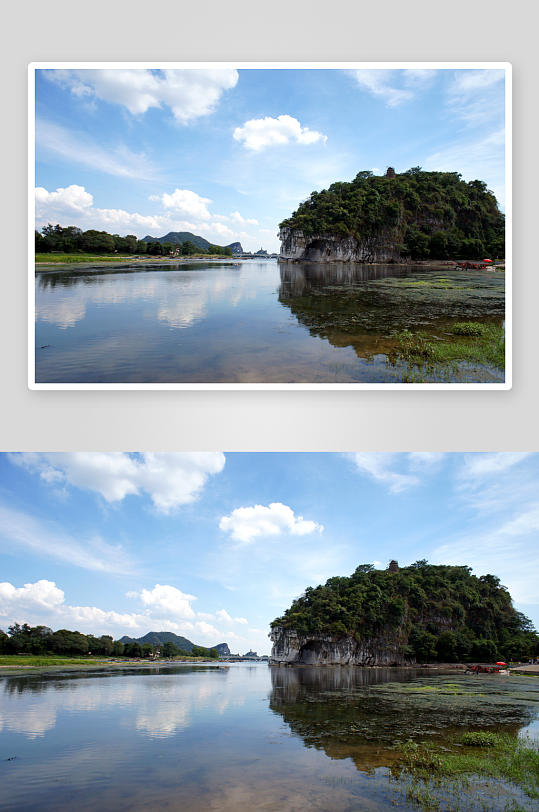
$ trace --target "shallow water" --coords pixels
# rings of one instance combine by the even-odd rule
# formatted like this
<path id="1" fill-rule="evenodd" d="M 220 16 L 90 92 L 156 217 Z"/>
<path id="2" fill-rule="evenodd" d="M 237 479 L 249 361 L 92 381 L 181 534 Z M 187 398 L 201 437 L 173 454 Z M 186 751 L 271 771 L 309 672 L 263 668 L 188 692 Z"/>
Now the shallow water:
<path id="1" fill-rule="evenodd" d="M 514 678 L 486 683 L 479 678 L 389 669 L 360 669 L 270 668 L 261 664 L 229 666 L 178 666 L 115 672 L 10 676 L 1 679 L 0 716 L 2 751 L 0 758 L 0 809 L 6 812 L 68 812 L 139 812 L 144 809 L 177 812 L 260 810 L 267 812 L 351 812 L 358 809 L 379 812 L 394 808 L 395 791 L 387 781 L 387 769 L 399 755 L 392 745 L 410 734 L 420 740 L 478 727 L 516 733 L 529 727 L 538 716 L 539 687 L 535 680 Z M 467 701 L 448 710 L 455 687 L 461 689 Z M 481 725 L 474 721 L 473 703 L 482 710 Z M 497 698 L 488 703 L 480 699 L 481 692 Z M 436 703 L 424 697 L 437 691 Z"/>
<path id="2" fill-rule="evenodd" d="M 387 363 L 387 354 L 395 344 L 391 333 L 404 327 L 422 328 L 441 335 L 448 325 L 463 319 L 502 323 L 504 312 L 504 280 L 502 272 L 462 272 L 422 266 L 280 265 L 273 261 L 240 263 L 206 262 L 159 265 L 149 263 L 120 267 L 37 272 L 36 277 L 36 383 L 353 383 L 401 382 L 405 370 Z M 491 369 L 462 370 L 462 381 L 498 381 L 504 378 Z"/>

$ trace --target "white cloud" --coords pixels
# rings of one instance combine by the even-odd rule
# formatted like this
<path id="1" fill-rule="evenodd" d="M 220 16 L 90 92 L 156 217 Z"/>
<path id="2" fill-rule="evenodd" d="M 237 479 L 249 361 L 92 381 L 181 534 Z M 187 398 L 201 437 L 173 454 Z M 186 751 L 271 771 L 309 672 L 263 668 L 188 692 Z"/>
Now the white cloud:
<path id="1" fill-rule="evenodd" d="M 396 472 L 390 469 L 395 460 L 395 455 L 388 452 L 358 452 L 350 455 L 360 472 L 368 474 L 373 479 L 378 482 L 388 485 L 391 493 L 397 493 L 402 491 L 419 483 L 418 477 L 412 475 L 402 474 Z"/>
<path id="2" fill-rule="evenodd" d="M 157 510 L 166 514 L 183 504 L 190 503 L 198 498 L 210 475 L 220 473 L 223 469 L 226 460 L 221 452 L 144 452 L 136 455 L 123 452 L 79 452 L 23 453 L 10 454 L 11 461 L 38 473 L 47 482 L 52 475 L 55 480 L 63 480 L 78 488 L 97 491 L 109 502 L 121 501 L 128 495 L 139 495 L 144 490 L 150 495 Z"/>
<path id="3" fill-rule="evenodd" d="M 293 535 L 304 535 L 316 531 L 323 532 L 323 527 L 316 522 L 305 520 L 301 517 L 295 517 L 292 509 L 281 503 L 273 503 L 266 507 L 258 504 L 253 507 L 235 509 L 230 516 L 222 518 L 219 525 L 220 529 L 231 534 L 232 538 L 242 542 L 251 542 L 255 537 L 278 535 L 287 532 Z"/>
<path id="4" fill-rule="evenodd" d="M 36 117 L 36 154 L 60 156 L 63 162 L 73 165 L 81 166 L 94 172 L 102 172 L 115 176 L 133 179 L 148 180 L 156 179 L 158 173 L 144 153 L 133 153 L 125 145 L 115 146 L 108 144 L 102 147 L 90 140 L 86 134 L 71 131 L 59 125 Z"/>
<path id="5" fill-rule="evenodd" d="M 33 584 L 29 583 L 18 589 L 8 582 L 0 583 L 0 615 L 8 619 L 8 623 L 21 622 L 28 622 L 32 624 L 80 628 L 85 627 L 89 633 L 105 633 L 112 628 L 139 629 L 141 623 L 147 622 L 147 617 L 141 615 L 119 614 L 113 611 L 107 612 L 95 607 L 70 606 L 64 604 L 65 594 L 54 582 L 43 579 Z"/>
<path id="6" fill-rule="evenodd" d="M 460 565 L 464 560 L 479 575 L 488 572 L 499 577 L 503 584 L 507 586 L 514 600 L 519 603 L 533 605 L 539 602 L 537 586 L 537 573 L 539 569 L 539 546 L 536 542 L 539 535 L 539 505 L 537 504 L 515 510 L 512 518 L 500 523 L 496 521 L 476 532 L 465 534 L 440 547 L 434 551 L 434 560 L 448 564 Z"/>
<path id="7" fill-rule="evenodd" d="M 479 69 L 477 70 L 456 70 L 453 75 L 453 81 L 448 90 L 449 113 L 453 116 L 464 121 L 470 126 L 483 126 L 497 118 L 503 125 L 503 118 L 505 103 L 504 94 L 499 87 L 504 83 L 505 71 L 498 69 Z"/>
<path id="8" fill-rule="evenodd" d="M 223 609 L 216 612 L 216 616 L 218 620 L 224 623 L 233 623 L 246 624 L 249 622 L 244 618 L 239 617 L 233 618 L 226 612 L 227 611 Z"/>
<path id="9" fill-rule="evenodd" d="M 114 69 L 49 70 L 43 71 L 45 77 L 65 88 L 69 88 L 74 96 L 84 99 L 93 96 L 103 101 L 124 106 L 133 115 L 141 115 L 151 108 L 169 107 L 178 123 L 186 124 L 213 111 L 224 91 L 233 88 L 238 80 L 238 72 L 234 69 L 223 68 L 205 69 L 169 69 L 157 71 L 146 69 Z"/>
<path id="10" fill-rule="evenodd" d="M 286 144 L 292 141 L 302 144 L 311 144 L 320 141 L 326 142 L 327 137 L 315 131 L 310 131 L 308 127 L 302 128 L 298 120 L 288 115 L 281 115 L 277 119 L 269 117 L 262 119 L 253 119 L 245 123 L 243 127 L 237 127 L 232 135 L 234 139 L 244 143 L 245 147 L 254 151 L 259 151 L 269 146 Z"/>
<path id="11" fill-rule="evenodd" d="M 35 191 L 36 215 L 36 226 L 38 230 L 50 222 L 57 223 L 62 226 L 75 225 L 84 230 L 90 229 L 103 230 L 113 233 L 130 233 L 142 238 L 148 235 L 157 236 L 173 231 L 188 231 L 202 234 L 211 241 L 219 241 L 221 244 L 246 239 L 253 241 L 245 231 L 235 231 L 223 224 L 222 220 L 230 221 L 229 217 L 222 215 L 213 215 L 208 212 L 207 205 L 212 201 L 188 190 L 177 190 L 171 195 L 165 194 L 161 196 L 153 195 L 149 198 L 152 202 L 167 202 L 168 207 L 165 213 L 154 215 L 143 215 L 136 213 L 130 213 L 120 209 L 107 209 L 93 208 L 93 196 L 82 187 L 74 184 L 65 189 L 61 188 L 52 193 L 40 186 Z M 242 222 L 250 225 L 258 222 L 242 218 Z M 187 216 L 191 219 L 179 219 Z"/>
<path id="12" fill-rule="evenodd" d="M 498 476 L 530 456 L 531 452 L 498 452 L 496 453 L 479 453 L 465 456 L 464 465 L 460 473 L 461 478 L 465 480 L 469 485 L 470 481 L 481 482 L 487 477 Z"/>
<path id="13" fill-rule="evenodd" d="M 257 225 L 260 223 L 255 219 L 246 219 L 241 216 L 239 212 L 236 212 L 230 214 L 230 219 L 235 222 L 242 224 L 246 224 Z M 274 230 L 271 232 L 274 233 Z"/>
<path id="14" fill-rule="evenodd" d="M 142 603 L 145 607 L 150 607 L 160 613 L 186 619 L 192 619 L 196 616 L 194 611 L 191 606 L 191 602 L 197 599 L 194 596 L 183 593 L 173 586 L 156 584 L 152 591 L 144 589 L 139 593 L 132 590 L 125 595 L 130 598 L 139 598 Z"/>
<path id="15" fill-rule="evenodd" d="M 430 84 L 437 72 L 437 70 L 421 69 L 396 70 L 392 69 L 353 69 L 345 72 L 352 76 L 360 87 L 369 91 L 372 95 L 377 96 L 386 102 L 388 107 L 393 107 L 413 99 L 426 85 Z M 404 86 L 400 88 L 395 86 L 400 83 Z"/>
<path id="16" fill-rule="evenodd" d="M 392 77 L 392 71 L 383 69 L 358 69 L 349 71 L 360 87 L 369 91 L 374 95 L 382 98 L 387 104 L 387 106 L 392 107 L 396 106 L 412 99 L 414 95 L 412 91 L 408 89 L 399 89 L 390 85 L 389 82 Z"/>
<path id="17" fill-rule="evenodd" d="M 72 185 L 66 188 L 60 188 L 53 192 L 49 192 L 42 187 L 37 187 L 35 191 L 36 209 L 43 205 L 47 205 L 50 208 L 65 208 L 76 211 L 85 209 L 92 206 L 93 202 L 93 196 L 82 187 L 77 185 Z"/>
<path id="18" fill-rule="evenodd" d="M 409 452 L 408 457 L 412 469 L 418 469 L 431 468 L 439 464 L 443 460 L 446 455 L 444 452 Z"/>
<path id="19" fill-rule="evenodd" d="M 179 211 L 184 215 L 197 219 L 208 220 L 211 216 L 207 209 L 206 204 L 213 202 L 210 199 L 204 198 L 189 190 L 181 190 L 177 188 L 172 194 L 164 193 L 160 198 L 157 194 L 149 197 L 149 201 L 160 201 L 165 208 L 170 208 Z"/>
<path id="20" fill-rule="evenodd" d="M 57 587 L 53 581 L 41 580 L 33 584 L 29 583 L 18 589 L 8 582 L 0 583 L 0 602 L 12 603 L 15 602 L 22 606 L 35 605 L 38 607 L 51 608 L 63 603 L 65 597 L 64 592 Z"/>
<path id="21" fill-rule="evenodd" d="M 46 524 L 32 517 L 0 504 L 0 537 L 5 540 L 4 552 L 18 554 L 22 551 L 38 556 L 67 562 L 71 565 L 94 571 L 110 573 L 127 573 L 133 571 L 133 564 L 120 545 L 114 546 L 104 542 L 98 535 L 80 539 L 74 538 L 52 523 Z M 49 481 L 55 481 L 50 468 L 45 466 L 44 473 Z"/>

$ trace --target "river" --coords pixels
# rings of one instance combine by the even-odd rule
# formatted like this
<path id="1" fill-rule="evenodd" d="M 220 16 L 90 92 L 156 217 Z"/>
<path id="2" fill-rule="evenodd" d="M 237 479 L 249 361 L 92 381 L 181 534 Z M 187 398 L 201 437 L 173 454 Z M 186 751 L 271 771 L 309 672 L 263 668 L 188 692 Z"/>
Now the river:
<path id="1" fill-rule="evenodd" d="M 395 789 L 388 780 L 388 770 L 398 757 L 397 749 L 406 739 L 444 741 L 450 733 L 478 729 L 537 734 L 539 688 L 534 680 L 523 677 L 479 677 L 399 669 L 323 668 L 270 668 L 263 663 L 220 666 L 186 664 L 110 671 L 12 675 L 0 677 L 1 777 L 0 809 L 4 812 L 135 812 L 165 810 L 172 812 L 255 812 L 383 812 L 395 808 Z"/>
<path id="2" fill-rule="evenodd" d="M 465 320 L 502 324 L 504 317 L 504 274 L 500 271 L 466 272 L 421 266 L 303 265 L 280 265 L 275 261 L 247 261 L 241 263 L 210 261 L 158 264 L 151 262 L 112 267 L 87 267 L 37 271 L 35 290 L 35 384 L 368 384 L 404 382 L 406 369 L 402 364 L 388 363 L 388 356 L 395 344 L 394 333 L 404 329 L 423 329 L 439 339 L 454 322 Z M 463 369 L 450 380 L 457 382 L 502 383 L 503 371 L 478 366 Z"/>

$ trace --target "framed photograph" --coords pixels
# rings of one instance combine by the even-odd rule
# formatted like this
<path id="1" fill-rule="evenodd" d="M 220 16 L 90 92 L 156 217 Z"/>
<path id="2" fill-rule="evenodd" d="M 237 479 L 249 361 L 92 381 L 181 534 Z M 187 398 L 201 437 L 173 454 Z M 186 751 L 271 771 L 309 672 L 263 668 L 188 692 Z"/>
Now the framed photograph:
<path id="1" fill-rule="evenodd" d="M 29 69 L 29 385 L 31 389 L 507 389 L 511 386 L 511 67 L 508 63 L 33 63 Z"/>

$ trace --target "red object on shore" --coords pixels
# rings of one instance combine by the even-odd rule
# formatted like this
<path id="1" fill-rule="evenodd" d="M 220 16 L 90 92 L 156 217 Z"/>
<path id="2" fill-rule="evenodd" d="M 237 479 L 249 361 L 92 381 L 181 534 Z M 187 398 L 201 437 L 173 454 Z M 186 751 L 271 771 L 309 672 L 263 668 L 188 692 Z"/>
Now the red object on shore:
<path id="1" fill-rule="evenodd" d="M 484 259 L 483 262 L 490 262 L 488 263 L 494 262 L 490 259 Z"/>
<path id="2" fill-rule="evenodd" d="M 503 666 L 507 664 L 504 662 L 497 662 L 496 665 Z"/>

